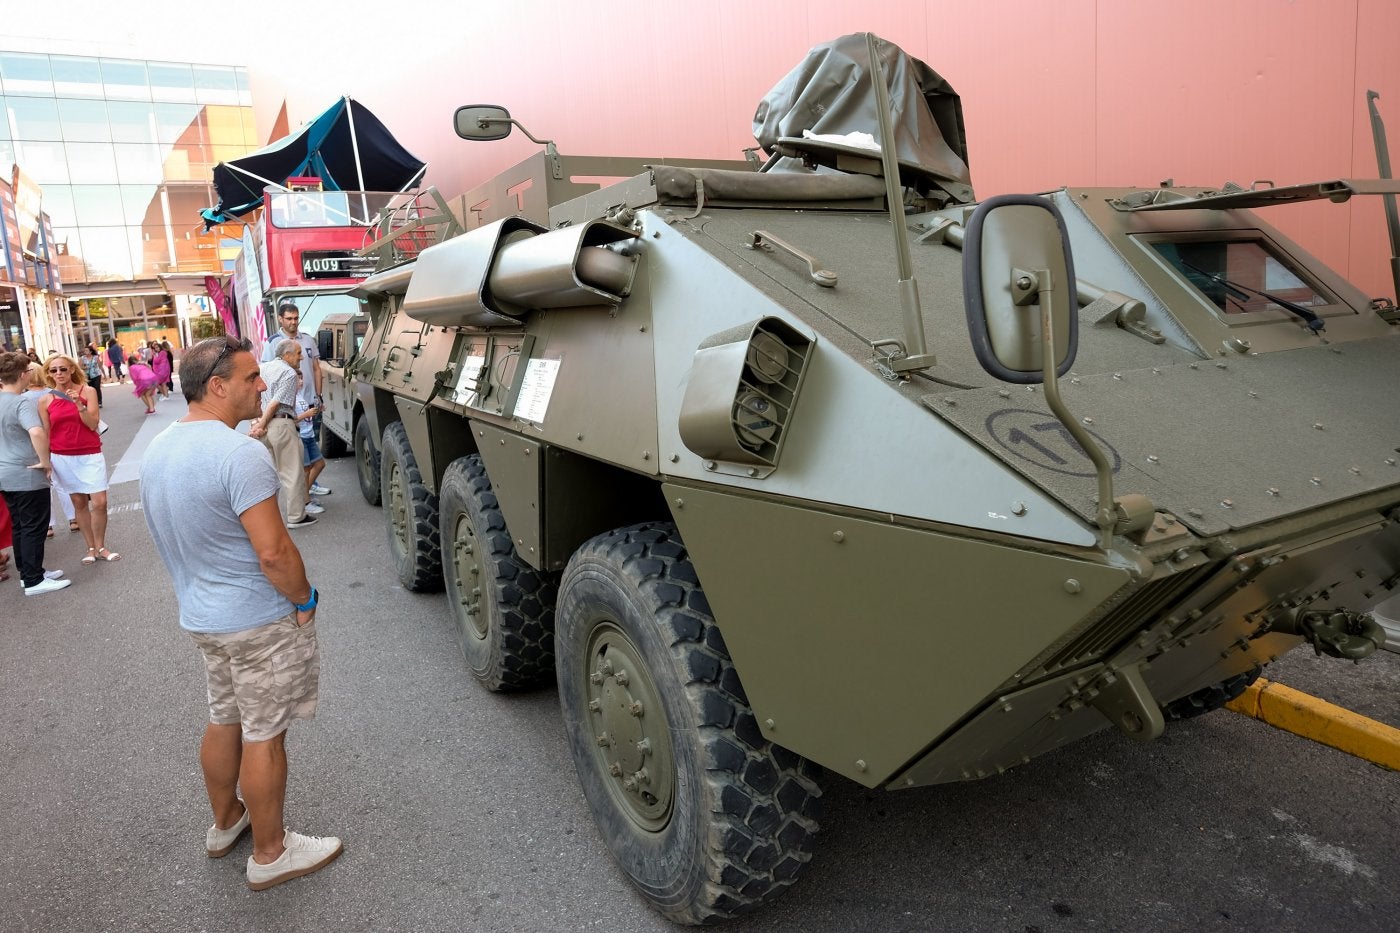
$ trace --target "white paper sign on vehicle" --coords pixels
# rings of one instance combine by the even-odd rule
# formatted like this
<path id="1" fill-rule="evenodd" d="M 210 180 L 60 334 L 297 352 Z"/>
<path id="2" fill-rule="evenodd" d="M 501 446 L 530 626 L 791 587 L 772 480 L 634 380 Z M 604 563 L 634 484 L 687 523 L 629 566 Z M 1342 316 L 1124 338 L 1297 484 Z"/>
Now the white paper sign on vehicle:
<path id="1" fill-rule="evenodd" d="M 560 365 L 560 359 L 529 359 L 518 401 L 513 416 L 537 423 L 542 423 L 556 382 Z"/>

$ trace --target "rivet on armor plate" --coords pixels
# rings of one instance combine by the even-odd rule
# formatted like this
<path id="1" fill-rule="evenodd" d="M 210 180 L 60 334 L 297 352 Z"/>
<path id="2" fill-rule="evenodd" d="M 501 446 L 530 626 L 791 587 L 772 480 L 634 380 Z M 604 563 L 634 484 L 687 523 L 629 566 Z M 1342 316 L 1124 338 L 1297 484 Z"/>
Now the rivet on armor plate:
<path id="1" fill-rule="evenodd" d="M 772 718 L 764 719 L 764 727 L 770 731 L 775 730 L 776 726 L 775 722 Z"/>
<path id="2" fill-rule="evenodd" d="M 844 531 L 838 530 L 832 533 L 832 540 L 837 543 L 842 543 L 845 538 Z"/>
<path id="3" fill-rule="evenodd" d="M 1223 508 L 1230 509 L 1234 508 L 1234 504 L 1232 500 L 1228 498 L 1221 500 L 1220 504 Z"/>
<path id="4" fill-rule="evenodd" d="M 1072 595 L 1082 592 L 1082 586 L 1078 580 L 1073 578 L 1069 578 L 1064 581 L 1063 587 L 1066 592 Z"/>
<path id="5" fill-rule="evenodd" d="M 1324 430 L 1324 425 L 1320 422 L 1316 422 L 1312 425 L 1315 430 L 1320 430 L 1318 431 Z"/>
<path id="6" fill-rule="evenodd" d="M 1270 487 L 1267 489 L 1267 493 L 1269 496 L 1276 497 L 1280 495 L 1280 490 L 1276 487 Z"/>
<path id="7" fill-rule="evenodd" d="M 864 772 L 867 770 L 867 763 L 863 759 L 859 759 L 855 762 L 857 770 Z"/>
<path id="8" fill-rule="evenodd" d="M 1361 471 L 1358 467 L 1354 466 L 1349 467 L 1349 472 L 1355 475 L 1360 475 Z"/>
<path id="9" fill-rule="evenodd" d="M 1322 485 L 1323 480 L 1319 477 L 1314 476 L 1309 480 L 1312 485 L 1318 486 Z"/>
<path id="10" fill-rule="evenodd" d="M 1082 422 L 1087 425 L 1092 425 L 1094 422 L 1092 418 L 1087 416 L 1082 418 Z"/>
<path id="11" fill-rule="evenodd" d="M 1203 513 L 1200 509 L 1192 507 L 1187 509 L 1187 514 L 1192 517 L 1197 518 L 1203 517 Z"/>
<path id="12" fill-rule="evenodd" d="M 1147 462 L 1155 464 L 1160 462 L 1160 458 L 1156 455 L 1148 455 Z"/>
<path id="13" fill-rule="evenodd" d="M 1010 398 L 1010 391 L 1003 389 L 998 389 L 998 396 L 1002 398 Z"/>
<path id="14" fill-rule="evenodd" d="M 1021 516 L 1025 515 L 1027 512 L 1027 507 L 1024 502 L 1017 501 L 1012 504 L 1011 510 L 1014 515 Z"/>
<path id="15" fill-rule="evenodd" d="M 677 498 L 675 501 L 675 505 L 678 510 L 684 507 L 685 501 L 683 498 Z"/>

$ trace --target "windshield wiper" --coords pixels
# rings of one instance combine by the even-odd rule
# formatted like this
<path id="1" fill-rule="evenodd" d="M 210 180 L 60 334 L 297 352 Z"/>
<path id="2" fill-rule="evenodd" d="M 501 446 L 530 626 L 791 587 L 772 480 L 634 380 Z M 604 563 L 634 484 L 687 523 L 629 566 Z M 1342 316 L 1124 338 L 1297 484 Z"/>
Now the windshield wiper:
<path id="1" fill-rule="evenodd" d="M 1325 322 L 1314 312 L 1303 306 L 1271 294 L 1229 280 L 1219 275 L 1200 268 L 1182 259 L 1182 265 L 1240 295 L 1247 297 L 1251 296 L 1261 297 L 1301 318 L 1313 333 L 1320 334 L 1325 328 Z"/>

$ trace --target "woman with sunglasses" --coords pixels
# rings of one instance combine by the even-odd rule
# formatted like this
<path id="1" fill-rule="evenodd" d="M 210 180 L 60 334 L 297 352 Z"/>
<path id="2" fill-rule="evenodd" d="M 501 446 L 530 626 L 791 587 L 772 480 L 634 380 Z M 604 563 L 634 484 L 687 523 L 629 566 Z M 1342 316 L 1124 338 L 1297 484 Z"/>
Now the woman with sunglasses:
<path id="1" fill-rule="evenodd" d="M 50 358 L 46 366 L 46 381 L 53 391 L 40 402 L 39 413 L 50 439 L 50 458 L 57 485 L 71 495 L 78 524 L 88 546 L 88 554 L 80 561 L 84 564 L 120 560 L 120 554 L 106 547 L 108 484 L 107 470 L 97 429 L 100 418 L 95 391 L 87 385 L 84 372 L 71 357 L 60 354 Z"/>

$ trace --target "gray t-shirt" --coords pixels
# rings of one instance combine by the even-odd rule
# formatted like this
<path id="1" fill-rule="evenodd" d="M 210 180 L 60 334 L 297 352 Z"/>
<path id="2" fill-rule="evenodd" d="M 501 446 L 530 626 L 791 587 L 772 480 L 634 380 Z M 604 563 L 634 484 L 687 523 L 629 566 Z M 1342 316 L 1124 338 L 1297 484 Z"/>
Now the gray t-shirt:
<path id="1" fill-rule="evenodd" d="M 180 627 L 196 633 L 230 633 L 263 625 L 289 614 L 294 606 L 267 579 L 239 517 L 245 510 L 279 494 L 279 480 L 266 446 L 215 421 L 176 422 L 156 437 L 145 452 L 141 470 L 141 500 L 148 528 L 174 583 L 180 611 Z"/>
<path id="2" fill-rule="evenodd" d="M 35 491 L 46 488 L 49 484 L 43 471 L 30 468 L 40 462 L 28 430 L 43 425 L 34 398 L 28 394 L 0 393 L 0 490 L 19 492 Z"/>

